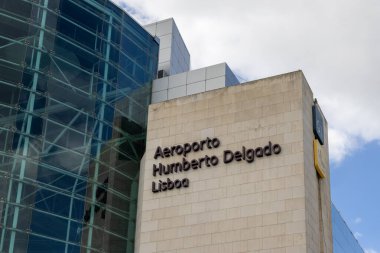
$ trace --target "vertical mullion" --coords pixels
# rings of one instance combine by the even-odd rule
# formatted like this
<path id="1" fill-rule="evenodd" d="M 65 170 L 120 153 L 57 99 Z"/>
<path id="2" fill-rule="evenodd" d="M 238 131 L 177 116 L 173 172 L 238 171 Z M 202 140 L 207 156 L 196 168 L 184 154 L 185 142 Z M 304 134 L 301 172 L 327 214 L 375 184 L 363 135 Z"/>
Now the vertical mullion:
<path id="1" fill-rule="evenodd" d="M 90 218 L 88 234 L 87 243 L 87 253 L 91 253 L 91 249 L 93 232 L 93 226 L 95 213 L 96 197 L 97 184 L 99 172 L 99 163 L 101 152 L 101 142 L 103 138 L 103 123 L 104 117 L 105 105 L 107 94 L 107 86 L 108 76 L 109 64 L 108 66 L 110 55 L 110 48 L 112 29 L 112 16 L 109 17 L 107 36 L 106 52 L 105 56 L 104 65 L 104 72 L 102 92 L 102 97 L 99 115 L 100 118 L 99 123 L 98 139 L 96 153 L 96 157 L 95 168 L 93 178 L 93 183 L 91 200 L 90 205 Z"/>
<path id="2" fill-rule="evenodd" d="M 76 177 L 75 182 L 72 189 L 70 201 L 69 212 L 69 218 L 67 227 L 66 236 L 65 253 L 67 253 L 69 244 L 68 243 L 70 238 L 69 238 L 71 227 L 72 216 L 72 212 L 74 201 L 74 197 L 76 190 L 80 173 L 81 173 L 85 165 L 85 162 L 87 158 L 87 155 L 90 154 L 91 146 L 91 140 L 88 141 L 88 143 L 86 143 L 87 140 L 86 135 L 87 137 L 87 123 L 85 133 L 86 133 L 83 138 L 84 138 L 83 146 L 86 146 L 86 148 L 84 156 L 82 158 L 81 165 L 80 163 L 80 168 L 78 168 L 78 174 L 77 172 L 78 177 Z M 94 127 L 95 129 L 96 127 L 96 123 Z"/>
<path id="3" fill-rule="evenodd" d="M 127 247 L 126 253 L 133 253 L 134 251 L 134 244 L 133 242 L 135 238 L 135 223 L 137 211 L 137 205 L 138 185 L 138 180 L 139 180 L 138 176 L 136 176 L 131 185 L 130 205 L 128 222 Z"/>
<path id="4" fill-rule="evenodd" d="M 14 249 L 16 233 L 15 229 L 17 228 L 19 214 L 20 208 L 18 205 L 21 201 L 23 186 L 22 180 L 24 179 L 26 166 L 26 158 L 24 158 L 28 155 L 30 138 L 29 136 L 33 117 L 32 113 L 34 109 L 36 94 L 37 82 L 38 82 L 41 57 L 44 38 L 44 32 L 46 23 L 47 9 L 49 0 L 45 0 L 44 3 L 42 13 L 38 46 L 38 50 L 36 56 L 35 70 L 33 78 L 33 84 L 30 93 L 28 103 L 28 111 L 26 131 L 24 138 L 22 158 L 20 169 L 19 180 L 17 188 L 16 198 L 15 203 L 16 205 L 14 211 L 12 224 L 12 228 L 9 247 L 9 252 L 13 253 Z"/>

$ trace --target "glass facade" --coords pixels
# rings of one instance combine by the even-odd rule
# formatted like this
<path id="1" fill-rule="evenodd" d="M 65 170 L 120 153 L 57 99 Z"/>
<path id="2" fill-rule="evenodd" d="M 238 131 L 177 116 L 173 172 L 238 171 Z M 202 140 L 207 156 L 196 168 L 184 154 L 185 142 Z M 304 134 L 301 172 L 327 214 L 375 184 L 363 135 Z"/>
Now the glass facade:
<path id="1" fill-rule="evenodd" d="M 331 203 L 332 218 L 333 250 L 334 253 L 365 253 L 361 247 L 349 228 L 334 205 Z"/>
<path id="2" fill-rule="evenodd" d="M 0 224 L 0 252 L 133 252 L 137 193 L 140 160 L 145 150 L 147 111 L 151 94 L 151 82 L 155 77 L 157 69 L 158 43 L 126 13 L 107 0 L 1 0 L 0 5 Z"/>

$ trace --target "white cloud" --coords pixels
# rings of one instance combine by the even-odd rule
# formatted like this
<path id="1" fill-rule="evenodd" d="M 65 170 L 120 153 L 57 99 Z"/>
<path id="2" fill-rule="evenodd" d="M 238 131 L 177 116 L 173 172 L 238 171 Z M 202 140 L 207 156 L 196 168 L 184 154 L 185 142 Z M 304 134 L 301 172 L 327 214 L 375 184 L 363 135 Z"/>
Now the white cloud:
<path id="1" fill-rule="evenodd" d="M 361 217 L 357 217 L 356 219 L 355 217 L 354 223 L 357 224 L 361 223 L 362 222 L 362 218 Z"/>
<path id="2" fill-rule="evenodd" d="M 377 253 L 379 252 L 371 248 L 367 248 L 363 250 L 365 251 L 363 252 L 368 253 Z"/>
<path id="3" fill-rule="evenodd" d="M 376 0 L 365 0 L 361 1 L 347 0 L 330 1 L 294 0 L 285 1 L 271 0 L 264 1 L 252 0 L 230 1 L 209 0 L 205 1 L 196 0 L 186 1 L 168 0 L 164 1 L 132 0 L 113 0 L 129 10 L 138 21 L 145 23 L 171 17 L 175 19 L 192 57 L 192 67 L 196 68 L 226 61 L 234 71 L 245 79 L 251 80 L 296 70 L 302 69 L 329 122 L 331 160 L 338 163 L 358 147 L 368 142 L 380 140 L 380 119 L 378 112 L 380 105 L 380 76 L 377 71 L 380 64 L 380 34 L 377 27 L 380 22 L 380 2 Z"/>
<path id="4" fill-rule="evenodd" d="M 357 145 L 358 141 L 354 138 L 348 134 L 343 131 L 330 127 L 328 133 L 330 142 L 329 143 L 329 147 L 330 159 L 337 164 L 338 164 L 348 155 L 354 150 Z"/>
<path id="5" fill-rule="evenodd" d="M 355 238 L 358 239 L 361 237 L 364 237 L 362 236 L 364 235 L 359 232 L 355 232 L 354 235 Z"/>

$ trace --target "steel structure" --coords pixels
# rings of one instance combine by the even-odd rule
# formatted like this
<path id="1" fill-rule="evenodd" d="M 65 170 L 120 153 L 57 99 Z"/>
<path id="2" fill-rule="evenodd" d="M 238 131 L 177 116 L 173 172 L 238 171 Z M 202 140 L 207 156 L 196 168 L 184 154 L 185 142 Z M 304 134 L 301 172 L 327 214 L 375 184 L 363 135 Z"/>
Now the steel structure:
<path id="1" fill-rule="evenodd" d="M 145 134 L 147 107 L 150 101 L 151 83 L 157 70 L 158 44 L 151 36 L 123 11 L 107 0 L 5 0 L 0 3 L 0 226 L 0 252 L 133 252 L 139 163 L 145 148 Z"/>

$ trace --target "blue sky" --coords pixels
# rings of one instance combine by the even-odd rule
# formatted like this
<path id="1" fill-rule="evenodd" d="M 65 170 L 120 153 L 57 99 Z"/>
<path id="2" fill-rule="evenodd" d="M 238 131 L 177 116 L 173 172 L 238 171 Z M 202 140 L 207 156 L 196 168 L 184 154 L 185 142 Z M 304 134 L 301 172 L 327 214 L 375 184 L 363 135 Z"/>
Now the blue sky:
<path id="1" fill-rule="evenodd" d="M 329 123 L 329 140 L 332 200 L 367 253 L 380 253 L 380 218 L 376 215 L 380 207 L 380 171 L 380 117 L 378 111 L 380 107 L 380 77 L 379 73 L 380 61 L 380 0 L 337 0 L 333 1 L 321 0 L 264 0 L 241 0 L 237 1 L 203 0 L 182 1 L 174 0 L 111 0 L 121 5 L 142 24 L 173 17 L 190 52 L 192 69 L 195 69 L 223 62 L 227 62 L 233 71 L 244 81 L 253 80 L 298 70 L 302 70 Z"/>
<path id="2" fill-rule="evenodd" d="M 332 164 L 331 173 L 331 187 L 332 199 L 336 206 L 358 240 L 363 248 L 376 250 L 380 249 L 380 220 L 379 216 L 380 202 L 380 169 L 380 146 L 375 142 L 371 142 L 362 147 L 347 157 L 339 164 Z"/>

